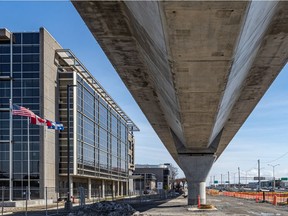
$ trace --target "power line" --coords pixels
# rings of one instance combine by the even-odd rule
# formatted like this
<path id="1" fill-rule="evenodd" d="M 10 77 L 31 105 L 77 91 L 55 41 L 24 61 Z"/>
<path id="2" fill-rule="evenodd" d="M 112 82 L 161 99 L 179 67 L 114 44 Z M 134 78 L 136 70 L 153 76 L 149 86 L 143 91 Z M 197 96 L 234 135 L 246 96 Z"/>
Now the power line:
<path id="1" fill-rule="evenodd" d="M 271 163 L 276 161 L 282 158 L 288 154 L 288 152 L 285 153 L 279 157 L 273 160 L 266 162 L 263 163 Z"/>

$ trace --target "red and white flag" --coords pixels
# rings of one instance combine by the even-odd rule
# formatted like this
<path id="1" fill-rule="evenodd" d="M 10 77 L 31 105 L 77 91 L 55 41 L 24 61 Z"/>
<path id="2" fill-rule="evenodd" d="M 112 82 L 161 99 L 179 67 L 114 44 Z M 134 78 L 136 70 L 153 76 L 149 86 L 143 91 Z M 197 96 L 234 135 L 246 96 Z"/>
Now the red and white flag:
<path id="1" fill-rule="evenodd" d="M 52 121 L 51 121 L 47 119 L 45 119 L 46 121 L 46 125 L 49 127 L 53 126 L 52 125 Z"/>
<path id="2" fill-rule="evenodd" d="M 40 116 L 35 115 L 35 117 L 31 117 L 30 122 L 32 124 L 41 125 L 42 126 L 46 126 L 46 120 L 39 117 Z"/>

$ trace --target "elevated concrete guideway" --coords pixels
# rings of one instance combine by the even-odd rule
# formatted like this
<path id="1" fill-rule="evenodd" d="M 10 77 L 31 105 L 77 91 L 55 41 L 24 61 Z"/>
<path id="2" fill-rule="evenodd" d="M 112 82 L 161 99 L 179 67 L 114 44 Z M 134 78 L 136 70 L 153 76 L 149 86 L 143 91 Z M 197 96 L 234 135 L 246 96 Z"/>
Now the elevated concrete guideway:
<path id="1" fill-rule="evenodd" d="M 219 157 L 283 67 L 287 63 L 288 53 L 288 2 L 282 1 L 251 1 L 228 1 L 224 2 L 216 1 L 158 1 L 96 1 L 85 2 L 79 1 L 71 1 L 106 54 L 164 144 L 177 163 L 183 170 L 188 180 L 188 187 L 189 191 L 188 204 L 196 204 L 198 194 L 200 194 L 202 203 L 205 203 L 205 180 L 215 160 Z"/>

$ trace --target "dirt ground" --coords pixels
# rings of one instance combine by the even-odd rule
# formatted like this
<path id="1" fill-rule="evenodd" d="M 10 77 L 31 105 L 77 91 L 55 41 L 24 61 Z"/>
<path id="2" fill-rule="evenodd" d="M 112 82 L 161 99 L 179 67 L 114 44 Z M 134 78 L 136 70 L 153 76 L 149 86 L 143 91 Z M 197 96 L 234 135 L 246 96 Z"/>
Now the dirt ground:
<path id="1" fill-rule="evenodd" d="M 181 196 L 173 199 L 167 200 L 162 200 L 154 201 L 156 200 L 135 201 L 123 202 L 130 204 L 138 213 L 133 215 L 144 216 L 188 216 L 192 215 L 203 216 L 207 215 L 212 216 L 227 216 L 225 215 L 234 216 L 288 216 L 288 205 L 282 206 L 274 206 L 268 203 L 257 203 L 253 200 L 248 200 L 231 197 L 217 196 L 207 196 L 207 204 L 211 204 L 215 206 L 217 210 L 210 211 L 206 210 L 193 210 L 192 206 L 187 206 L 187 198 L 184 198 Z M 56 210 L 49 209 L 46 215 L 46 210 L 38 211 L 29 211 L 26 216 L 52 215 L 65 216 L 70 215 L 64 211 L 62 207 L 59 210 L 59 214 L 57 214 Z M 100 215 L 111 216 L 109 215 L 118 216 L 124 216 L 120 211 L 118 215 L 116 211 L 113 214 L 101 212 L 101 214 L 98 213 L 92 214 L 88 214 L 95 216 Z M 24 211 L 16 213 L 9 215 L 21 216 L 25 215 Z M 75 215 L 80 215 L 84 216 L 88 215 L 80 213 Z"/>
<path id="2" fill-rule="evenodd" d="M 218 196 L 207 196 L 207 204 L 212 204 L 218 209 L 211 211 L 206 210 L 198 211 L 188 211 L 187 200 L 181 196 L 164 203 L 159 201 L 158 203 L 156 202 L 136 204 L 132 204 L 133 207 L 140 212 L 139 216 L 165 216 L 200 215 L 220 216 L 224 215 L 243 216 L 288 216 L 288 206 L 274 206 L 268 203 L 257 203 L 251 200 L 247 200 L 230 197 Z"/>

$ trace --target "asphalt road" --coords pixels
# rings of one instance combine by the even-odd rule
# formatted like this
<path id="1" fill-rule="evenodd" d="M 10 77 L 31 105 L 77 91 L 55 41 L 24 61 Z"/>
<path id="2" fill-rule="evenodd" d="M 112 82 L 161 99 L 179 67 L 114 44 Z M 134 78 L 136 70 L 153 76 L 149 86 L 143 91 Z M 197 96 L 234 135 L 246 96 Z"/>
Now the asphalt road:
<path id="1" fill-rule="evenodd" d="M 216 196 L 207 196 L 207 204 L 213 204 L 217 210 L 203 211 L 205 210 L 189 211 L 187 204 L 187 200 L 181 196 L 166 202 L 152 202 L 133 204 L 132 205 L 135 209 L 139 211 L 141 216 L 171 216 L 200 215 L 221 216 L 225 215 L 242 216 L 288 216 L 288 206 L 274 206 L 268 203 L 257 203 L 252 200 L 248 200 L 240 199 L 232 197 Z"/>

